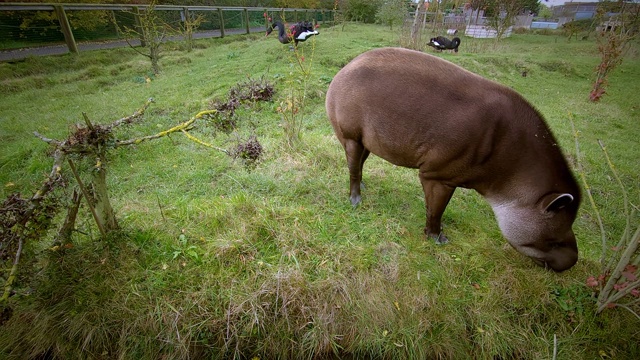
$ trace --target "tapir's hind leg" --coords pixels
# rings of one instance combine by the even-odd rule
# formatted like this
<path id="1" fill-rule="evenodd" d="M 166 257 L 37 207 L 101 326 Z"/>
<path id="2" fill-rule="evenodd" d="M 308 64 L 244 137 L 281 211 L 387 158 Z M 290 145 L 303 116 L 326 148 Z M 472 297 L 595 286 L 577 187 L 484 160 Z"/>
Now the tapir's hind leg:
<path id="1" fill-rule="evenodd" d="M 426 206 L 426 225 L 424 231 L 427 236 L 434 239 L 437 244 L 443 244 L 448 242 L 448 238 L 442 233 L 441 220 L 443 213 L 455 190 L 455 187 L 445 185 L 440 182 L 428 179 L 420 172 L 420 179 L 424 190 Z"/>
<path id="2" fill-rule="evenodd" d="M 363 166 L 370 152 L 364 148 L 363 144 L 354 140 L 345 139 L 344 144 L 350 176 L 350 199 L 353 206 L 357 206 L 361 201 L 361 194 L 360 192 L 362 184 L 362 172 Z"/>

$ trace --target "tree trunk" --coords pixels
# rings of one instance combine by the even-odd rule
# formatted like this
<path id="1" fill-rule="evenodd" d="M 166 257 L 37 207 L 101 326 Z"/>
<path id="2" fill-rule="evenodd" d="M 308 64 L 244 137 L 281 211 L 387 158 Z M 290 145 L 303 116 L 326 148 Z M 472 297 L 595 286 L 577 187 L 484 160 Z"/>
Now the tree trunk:
<path id="1" fill-rule="evenodd" d="M 425 0 L 419 0 L 417 5 L 414 19 L 413 24 L 411 30 L 411 43 L 413 49 L 418 49 L 418 45 L 420 38 L 420 29 L 421 25 L 420 18 L 420 14 L 424 9 L 424 4 Z"/>

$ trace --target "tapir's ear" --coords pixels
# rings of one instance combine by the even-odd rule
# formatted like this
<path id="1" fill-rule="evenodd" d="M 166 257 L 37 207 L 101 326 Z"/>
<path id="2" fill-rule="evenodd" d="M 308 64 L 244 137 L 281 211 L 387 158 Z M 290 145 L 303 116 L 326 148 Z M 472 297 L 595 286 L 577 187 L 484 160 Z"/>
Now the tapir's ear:
<path id="1" fill-rule="evenodd" d="M 545 207 L 545 212 L 556 212 L 562 209 L 568 205 L 573 202 L 574 198 L 571 194 L 566 193 L 562 194 L 552 194 L 548 195 L 545 201 L 550 200 L 550 201 Z"/>

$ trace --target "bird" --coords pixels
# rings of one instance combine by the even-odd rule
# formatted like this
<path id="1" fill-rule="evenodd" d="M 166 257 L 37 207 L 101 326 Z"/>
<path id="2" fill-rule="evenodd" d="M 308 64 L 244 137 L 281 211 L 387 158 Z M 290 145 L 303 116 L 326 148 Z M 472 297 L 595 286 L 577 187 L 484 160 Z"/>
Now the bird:
<path id="1" fill-rule="evenodd" d="M 319 35 L 319 31 L 315 30 L 313 24 L 310 22 L 299 22 L 294 24 L 289 27 L 288 32 L 282 22 L 277 21 L 268 27 L 265 36 L 268 36 L 277 26 L 278 30 L 278 39 L 281 43 L 286 44 L 291 43 L 293 40 L 295 46 L 297 46 L 298 42 L 303 42 L 312 36 Z"/>
<path id="2" fill-rule="evenodd" d="M 458 48 L 461 42 L 460 38 L 454 37 L 451 41 L 447 38 L 442 36 L 438 36 L 430 39 L 429 43 L 426 45 L 431 46 L 438 50 L 454 50 L 454 52 L 458 53 Z"/>

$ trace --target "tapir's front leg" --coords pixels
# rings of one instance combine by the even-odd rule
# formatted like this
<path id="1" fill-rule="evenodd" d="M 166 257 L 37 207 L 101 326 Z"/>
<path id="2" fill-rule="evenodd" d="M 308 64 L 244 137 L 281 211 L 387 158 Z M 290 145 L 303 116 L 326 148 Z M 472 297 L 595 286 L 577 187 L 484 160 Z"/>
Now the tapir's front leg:
<path id="1" fill-rule="evenodd" d="M 437 244 L 443 244 L 448 242 L 448 238 L 442 233 L 441 220 L 443 213 L 451 198 L 455 190 L 455 187 L 445 185 L 437 181 L 431 180 L 426 178 L 423 173 L 420 173 L 420 179 L 424 190 L 426 206 L 426 226 L 424 230 L 425 234 L 430 238 L 434 239 Z"/>

